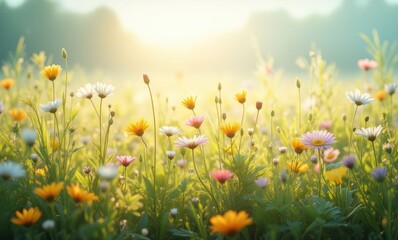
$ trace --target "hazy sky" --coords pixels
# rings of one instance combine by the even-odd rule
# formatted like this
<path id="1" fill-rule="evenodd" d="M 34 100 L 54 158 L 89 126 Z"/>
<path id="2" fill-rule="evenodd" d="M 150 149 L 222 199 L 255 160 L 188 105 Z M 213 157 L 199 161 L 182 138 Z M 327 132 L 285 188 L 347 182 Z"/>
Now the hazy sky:
<path id="1" fill-rule="evenodd" d="M 170 44 L 178 44 L 189 43 L 214 34 L 231 30 L 241 27 L 248 19 L 252 12 L 272 10 L 284 10 L 288 12 L 292 15 L 299 18 L 314 14 L 328 14 L 340 5 L 343 0 L 233 0 L 148 0 L 144 1 L 140 0 L 50 0 L 58 3 L 65 9 L 80 12 L 89 12 L 100 6 L 108 6 L 117 12 L 122 23 L 126 30 L 133 32 L 140 38 L 147 42 Z M 12 5 L 16 6 L 28 0 L 3 0 Z M 368 0 L 357 0 L 356 2 L 364 4 Z M 394 3 L 398 3 L 398 0 L 387 0 L 387 2 Z"/>

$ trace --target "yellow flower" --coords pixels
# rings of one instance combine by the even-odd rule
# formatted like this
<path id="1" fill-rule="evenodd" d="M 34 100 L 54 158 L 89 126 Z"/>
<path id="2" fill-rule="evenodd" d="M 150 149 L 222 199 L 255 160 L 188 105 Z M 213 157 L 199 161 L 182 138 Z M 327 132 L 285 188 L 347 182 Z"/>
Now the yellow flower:
<path id="1" fill-rule="evenodd" d="M 51 81 L 53 81 L 57 78 L 60 73 L 62 69 L 60 65 L 56 65 L 54 64 L 50 66 L 46 66 L 42 69 L 41 74 L 46 78 Z"/>
<path id="2" fill-rule="evenodd" d="M 36 170 L 36 175 L 39 176 L 43 177 L 44 178 L 46 176 L 45 171 L 43 168 L 39 168 L 37 169 Z"/>
<path id="3" fill-rule="evenodd" d="M 143 119 L 141 119 L 136 122 L 130 122 L 127 127 L 125 131 L 131 135 L 135 135 L 139 137 L 141 137 L 144 133 L 145 131 L 149 126 L 145 120 Z"/>
<path id="4" fill-rule="evenodd" d="M 67 186 L 67 192 L 72 199 L 77 203 L 81 203 L 90 202 L 96 200 L 98 200 L 98 197 L 93 193 L 88 192 L 82 189 L 74 184 L 70 185 L 72 186 Z"/>
<path id="5" fill-rule="evenodd" d="M 308 165 L 303 163 L 303 161 L 293 161 L 287 164 L 287 168 L 292 171 L 298 173 L 304 172 L 308 170 Z"/>
<path id="6" fill-rule="evenodd" d="M 325 175 L 328 180 L 333 182 L 336 185 L 340 185 L 342 182 L 343 178 L 345 175 L 347 171 L 347 167 L 343 166 L 336 168 L 329 171 L 326 171 Z"/>
<path id="7" fill-rule="evenodd" d="M 188 109 L 193 110 L 195 108 L 196 98 L 197 97 L 193 98 L 193 96 L 189 96 L 182 100 L 182 104 Z"/>
<path id="8" fill-rule="evenodd" d="M 227 137 L 232 138 L 234 137 L 236 132 L 240 130 L 240 124 L 236 122 L 232 123 L 224 123 L 220 124 L 219 128 Z"/>
<path id="9" fill-rule="evenodd" d="M 25 118 L 26 120 L 27 114 L 23 109 L 19 108 L 14 108 L 10 110 L 10 114 L 11 118 L 15 121 L 23 121 Z"/>
<path id="10" fill-rule="evenodd" d="M 235 99 L 240 103 L 243 104 L 246 102 L 246 92 L 247 91 L 243 90 L 239 92 L 238 91 L 235 95 Z"/>
<path id="11" fill-rule="evenodd" d="M 252 219 L 248 216 L 247 212 L 243 211 L 238 212 L 230 210 L 223 215 L 218 215 L 211 217 L 210 222 L 211 222 L 211 226 L 210 227 L 212 231 L 212 233 L 221 233 L 225 235 L 232 235 L 240 232 L 241 229 L 253 223 Z"/>
<path id="12" fill-rule="evenodd" d="M 37 222 L 40 217 L 41 217 L 42 213 L 37 207 L 33 207 L 35 208 L 23 209 L 22 212 L 18 211 L 15 212 L 16 216 L 17 217 L 11 218 L 11 222 L 18 225 L 22 225 L 26 227 L 28 227 L 32 225 L 36 222 Z"/>
<path id="13" fill-rule="evenodd" d="M 58 139 L 51 139 L 49 143 L 50 147 L 54 152 L 58 150 L 59 144 L 59 143 Z"/>
<path id="14" fill-rule="evenodd" d="M 297 154 L 301 154 L 303 151 L 307 149 L 307 146 L 304 145 L 300 140 L 301 139 L 296 138 L 294 139 L 290 142 L 291 145 L 294 149 Z"/>
<path id="15" fill-rule="evenodd" d="M 63 181 L 59 183 L 52 183 L 48 185 L 46 185 L 40 188 L 35 188 L 34 193 L 43 199 L 49 202 L 52 202 L 60 193 L 64 185 Z"/>
<path id="16" fill-rule="evenodd" d="M 11 79 L 7 78 L 9 79 L 4 79 L 1 81 L 0 82 L 1 87 L 2 87 L 8 90 L 9 89 L 15 84 L 15 81 L 12 79 Z"/>
<path id="17" fill-rule="evenodd" d="M 376 91 L 375 98 L 376 99 L 380 101 L 383 101 L 387 95 L 387 92 L 385 90 L 381 90 L 377 92 Z"/>

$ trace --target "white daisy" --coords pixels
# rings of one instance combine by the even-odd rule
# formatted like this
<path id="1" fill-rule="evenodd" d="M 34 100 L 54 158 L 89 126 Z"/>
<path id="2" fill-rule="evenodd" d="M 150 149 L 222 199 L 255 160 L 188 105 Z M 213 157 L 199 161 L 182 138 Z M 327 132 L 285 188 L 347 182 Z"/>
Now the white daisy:
<path id="1" fill-rule="evenodd" d="M 176 146 L 182 147 L 186 147 L 192 149 L 194 149 L 200 145 L 208 143 L 207 138 L 203 135 L 196 136 L 196 134 L 194 137 L 190 138 L 185 137 L 181 137 L 177 140 L 175 142 Z"/>
<path id="2" fill-rule="evenodd" d="M 389 95 L 393 95 L 396 91 L 398 87 L 398 83 L 392 83 L 390 84 L 385 86 L 385 90 Z"/>
<path id="3" fill-rule="evenodd" d="M 85 86 L 78 89 L 76 95 L 80 98 L 84 98 L 91 99 L 95 93 L 94 86 L 90 83 L 86 83 Z"/>
<path id="4" fill-rule="evenodd" d="M 355 92 L 346 92 L 346 94 L 347 98 L 353 102 L 358 106 L 363 105 L 365 105 L 374 101 L 374 99 L 370 97 L 371 96 L 367 93 L 361 94 L 360 90 L 356 89 Z"/>
<path id="5" fill-rule="evenodd" d="M 378 127 L 373 127 L 357 129 L 355 132 L 355 133 L 364 137 L 368 140 L 373 142 L 376 138 L 381 132 L 383 128 L 380 124 Z"/>
<path id="6" fill-rule="evenodd" d="M 23 140 L 27 146 L 32 147 L 34 144 L 37 138 L 37 134 L 35 130 L 33 129 L 23 129 L 21 133 L 21 136 Z"/>
<path id="7" fill-rule="evenodd" d="M 100 166 L 98 169 L 98 173 L 102 179 L 103 178 L 105 180 L 110 181 L 114 179 L 118 174 L 119 168 L 118 170 L 118 166 L 120 165 L 116 164 L 109 163 L 103 166 Z"/>
<path id="8" fill-rule="evenodd" d="M 0 177 L 4 180 L 15 179 L 19 177 L 24 177 L 26 173 L 21 164 L 9 161 L 4 162 L 0 163 Z"/>
<path id="9" fill-rule="evenodd" d="M 98 82 L 93 86 L 93 87 L 95 91 L 98 95 L 101 98 L 105 98 L 110 95 L 112 95 L 115 88 L 114 86 Z"/>
<path id="10" fill-rule="evenodd" d="M 166 151 L 166 155 L 169 160 L 175 159 L 174 158 L 176 154 L 176 152 L 174 151 Z"/>
<path id="11" fill-rule="evenodd" d="M 50 102 L 46 104 L 40 104 L 40 108 L 45 112 L 56 113 L 57 110 L 62 103 L 62 100 L 61 99 L 57 99 L 54 101 Z"/>
<path id="12" fill-rule="evenodd" d="M 181 134 L 181 130 L 179 128 L 171 126 L 164 126 L 159 129 L 160 133 L 164 134 L 169 137 L 175 135 Z"/>

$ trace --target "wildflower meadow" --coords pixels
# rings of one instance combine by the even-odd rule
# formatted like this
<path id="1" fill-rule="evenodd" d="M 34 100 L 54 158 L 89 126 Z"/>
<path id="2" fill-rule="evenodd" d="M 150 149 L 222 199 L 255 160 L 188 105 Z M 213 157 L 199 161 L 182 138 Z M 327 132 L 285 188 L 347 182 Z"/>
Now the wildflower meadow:
<path id="1" fill-rule="evenodd" d="M 25 41 L 21 39 L 10 60 L 4 63 L 0 77 L 0 231 L 1 239 L 275 239 L 398 239 L 398 189 L 397 132 L 398 125 L 396 93 L 398 86 L 394 72 L 398 58 L 393 46 L 382 40 L 375 31 L 371 36 L 361 35 L 368 46 L 363 55 L 370 59 L 358 59 L 358 78 L 343 82 L 335 79 L 336 67 L 323 58 L 320 50 L 311 50 L 308 55 L 298 60 L 299 66 L 308 74 L 305 79 L 287 78 L 266 59 L 259 60 L 258 66 L 254 66 L 258 87 L 237 89 L 232 83 L 215 81 L 204 90 L 182 89 L 167 91 L 157 88 L 162 79 L 151 77 L 151 72 L 144 72 L 141 78 L 132 80 L 120 89 L 110 80 L 98 81 L 93 77 L 80 78 L 71 66 L 67 48 L 55 53 L 41 52 L 28 57 L 24 52 Z M 53 62 L 45 54 L 62 55 L 63 62 Z M 133 97 L 139 93 L 143 100 L 137 103 Z"/>

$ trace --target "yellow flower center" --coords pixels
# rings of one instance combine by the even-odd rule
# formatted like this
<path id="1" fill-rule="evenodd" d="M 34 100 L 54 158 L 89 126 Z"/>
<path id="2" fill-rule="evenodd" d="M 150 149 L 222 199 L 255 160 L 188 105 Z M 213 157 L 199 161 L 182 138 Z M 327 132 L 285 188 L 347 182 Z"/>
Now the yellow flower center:
<path id="1" fill-rule="evenodd" d="M 314 140 L 310 143 L 314 146 L 323 146 L 325 144 L 324 140 L 320 139 L 316 139 Z"/>

